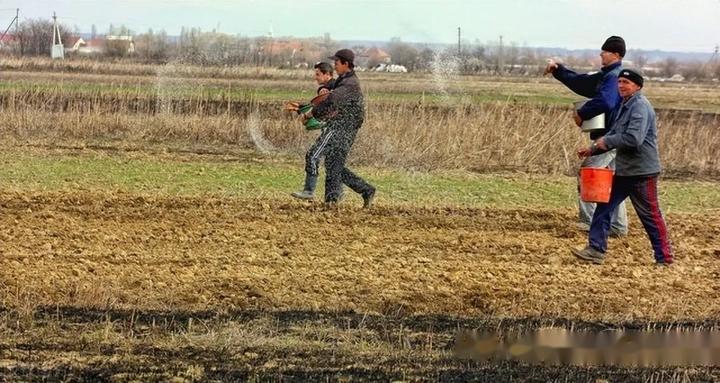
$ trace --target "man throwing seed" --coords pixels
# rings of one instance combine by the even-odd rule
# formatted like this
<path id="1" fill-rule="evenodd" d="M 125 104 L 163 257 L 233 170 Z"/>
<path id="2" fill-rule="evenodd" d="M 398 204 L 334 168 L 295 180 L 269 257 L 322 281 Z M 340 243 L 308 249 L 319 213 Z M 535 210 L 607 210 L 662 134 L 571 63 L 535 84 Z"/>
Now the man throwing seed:
<path id="1" fill-rule="evenodd" d="M 617 87 L 618 74 L 622 68 L 622 60 L 626 50 L 624 40 L 618 36 L 611 36 L 602 44 L 600 56 L 602 67 L 599 72 L 584 74 L 579 74 L 549 59 L 545 74 L 551 73 L 557 79 L 578 95 L 590 98 L 574 115 L 576 125 L 581 126 L 583 122 L 601 114 L 605 113 L 605 129 L 596 131 L 590 133 L 590 138 L 594 140 L 603 136 L 610 128 L 614 114 L 620 103 L 620 98 Z M 621 236 L 626 234 L 628 230 L 627 215 L 624 202 L 613 213 L 611 236 Z M 613 168 L 616 154 L 614 150 L 610 150 L 601 155 L 589 157 L 584 160 L 580 167 Z M 594 203 L 581 201 L 578 196 L 579 214 L 579 221 L 578 226 L 585 231 L 589 230 L 595 207 Z"/>

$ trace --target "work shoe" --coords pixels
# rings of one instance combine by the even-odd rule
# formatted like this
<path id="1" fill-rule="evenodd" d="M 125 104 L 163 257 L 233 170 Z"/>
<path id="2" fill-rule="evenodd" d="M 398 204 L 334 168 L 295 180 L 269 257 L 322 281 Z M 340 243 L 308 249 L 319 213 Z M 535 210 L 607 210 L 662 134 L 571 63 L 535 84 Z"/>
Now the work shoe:
<path id="1" fill-rule="evenodd" d="M 611 228 L 608 235 L 612 238 L 619 238 L 623 237 L 627 235 L 627 231 L 622 231 L 617 229 Z"/>
<path id="2" fill-rule="evenodd" d="M 310 191 L 304 190 L 303 191 L 295 192 L 291 193 L 292 196 L 298 199 L 305 200 L 313 200 L 314 198 L 314 193 Z"/>
<path id="3" fill-rule="evenodd" d="M 584 222 L 576 222 L 575 225 L 575 227 L 579 230 L 586 232 L 589 232 L 590 230 L 590 225 Z"/>
<path id="4" fill-rule="evenodd" d="M 656 261 L 655 265 L 658 266 L 669 266 L 673 263 L 673 259 L 671 258 L 666 260 L 660 259 L 659 261 L 656 257 Z"/>
<path id="5" fill-rule="evenodd" d="M 571 249 L 571 253 L 577 257 L 583 260 L 592 262 L 596 264 L 602 264 L 604 257 L 604 253 L 601 252 L 589 246 L 584 247 L 586 248 L 580 249 L 575 248 Z"/>
<path id="6" fill-rule="evenodd" d="M 375 197 L 376 190 L 377 189 L 373 188 L 372 189 L 362 194 L 363 202 L 364 200 L 363 207 L 364 208 L 370 208 L 372 205 L 373 201 Z"/>

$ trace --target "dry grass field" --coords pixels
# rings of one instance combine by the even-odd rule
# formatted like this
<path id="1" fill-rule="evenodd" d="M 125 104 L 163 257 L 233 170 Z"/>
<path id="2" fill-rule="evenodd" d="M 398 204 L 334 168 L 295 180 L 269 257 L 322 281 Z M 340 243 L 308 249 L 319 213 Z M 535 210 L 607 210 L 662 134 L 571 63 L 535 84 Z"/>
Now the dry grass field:
<path id="1" fill-rule="evenodd" d="M 205 68 L 174 65 L 159 66 L 82 62 L 61 64 L 44 61 L 4 60 L 0 65 L 8 70 L 1 73 L 0 102 L 4 111 L 0 134 L 15 139 L 56 142 L 60 141 L 104 142 L 109 140 L 143 146 L 148 143 L 178 144 L 229 145 L 255 148 L 260 140 L 261 150 L 301 156 L 314 136 L 298 128 L 298 122 L 281 110 L 284 101 L 310 98 L 314 89 L 309 72 L 250 68 Z M 422 170 L 463 168 L 478 171 L 515 170 L 545 173 L 573 174 L 576 170 L 575 149 L 586 141 L 570 121 L 571 102 L 578 99 L 553 79 L 490 78 L 441 74 L 414 74 L 410 75 L 362 73 L 361 77 L 367 94 L 367 120 L 353 156 L 356 164 Z M 662 157 L 667 175 L 689 175 L 715 178 L 720 174 L 719 153 L 716 145 L 720 91 L 715 84 L 688 85 L 649 83 L 645 90 L 658 109 Z"/>
<path id="2" fill-rule="evenodd" d="M 648 239 L 632 213 L 630 235 L 611 239 L 608 262 L 598 267 L 577 262 L 567 250 L 585 243 L 585 234 L 575 228 L 575 148 L 586 140 L 570 124 L 571 95 L 549 79 L 531 79 L 361 73 L 368 99 L 366 123 L 351 156 L 353 165 L 380 188 L 376 207 L 364 211 L 357 196 L 348 195 L 338 209 L 294 201 L 287 195 L 301 184 L 303 152 L 313 137 L 280 110 L 283 100 L 308 98 L 314 89 L 308 72 L 247 68 L 222 68 L 2 59 L 0 79 L 0 271 L 0 381 L 527 381 L 710 382 L 720 379 L 719 366 L 619 367 L 466 360 L 454 354 L 459 330 L 520 332 L 545 327 L 575 329 L 718 330 L 720 277 L 720 196 L 717 139 L 719 89 L 714 85 L 648 84 L 647 95 L 658 106 L 661 154 L 666 170 L 660 195 L 678 261 L 671 268 L 654 268 Z"/>

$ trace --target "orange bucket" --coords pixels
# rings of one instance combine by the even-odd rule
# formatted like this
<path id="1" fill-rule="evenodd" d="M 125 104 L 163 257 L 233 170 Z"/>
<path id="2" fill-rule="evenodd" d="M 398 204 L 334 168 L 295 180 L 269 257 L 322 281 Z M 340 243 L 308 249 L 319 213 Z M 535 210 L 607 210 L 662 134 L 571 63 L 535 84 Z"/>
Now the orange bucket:
<path id="1" fill-rule="evenodd" d="M 583 168 L 580 168 L 580 196 L 583 201 L 588 202 L 598 202 L 605 203 L 609 202 L 611 191 L 614 171 L 607 168 L 594 168 L 587 167 Z"/>

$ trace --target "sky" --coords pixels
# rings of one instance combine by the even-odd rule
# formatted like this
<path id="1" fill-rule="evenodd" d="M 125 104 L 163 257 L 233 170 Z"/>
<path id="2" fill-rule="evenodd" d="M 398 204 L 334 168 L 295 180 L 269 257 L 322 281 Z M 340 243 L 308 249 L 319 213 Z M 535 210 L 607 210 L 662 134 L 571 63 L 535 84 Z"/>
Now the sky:
<path id="1" fill-rule="evenodd" d="M 164 29 L 169 35 L 178 35 L 182 26 L 198 27 L 205 31 L 215 30 L 233 35 L 252 36 L 267 35 L 271 30 L 274 36 L 316 37 L 328 32 L 333 40 L 361 40 L 388 41 L 395 36 L 406 42 L 457 43 L 458 26 L 465 42 L 496 43 L 502 35 L 504 44 L 515 43 L 520 46 L 578 49 L 598 49 L 609 35 L 621 35 L 630 49 L 699 52 L 712 52 L 720 42 L 720 0 L 427 0 L 93 0 L 0 0 L 0 25 L 8 25 L 15 15 L 15 9 L 20 7 L 20 20 L 51 17 L 54 10 L 63 24 L 73 27 L 77 26 L 81 32 L 90 32 L 93 23 L 100 34 L 106 32 L 110 24 L 128 26 L 134 33 Z"/>

